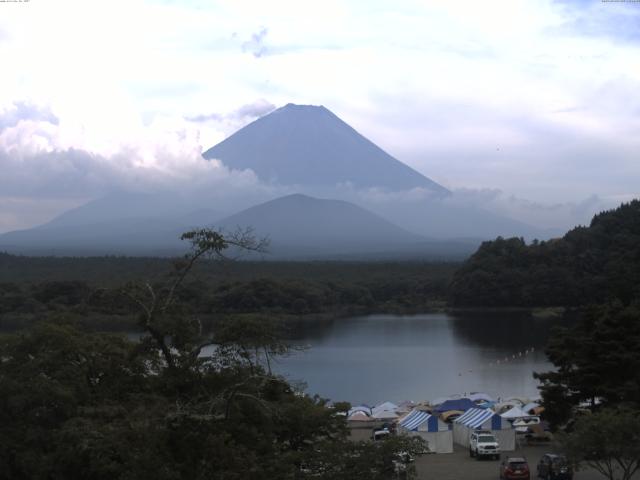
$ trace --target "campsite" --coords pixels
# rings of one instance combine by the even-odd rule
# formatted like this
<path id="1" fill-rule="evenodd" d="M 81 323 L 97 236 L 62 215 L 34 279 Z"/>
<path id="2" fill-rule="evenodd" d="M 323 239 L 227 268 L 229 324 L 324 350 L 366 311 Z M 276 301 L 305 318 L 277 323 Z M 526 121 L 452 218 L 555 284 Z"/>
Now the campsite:
<path id="1" fill-rule="evenodd" d="M 459 396 L 416 403 L 409 401 L 402 402 L 397 405 L 388 401 L 372 407 L 365 405 L 354 406 L 347 413 L 347 422 L 349 426 L 351 438 L 355 440 L 375 439 L 375 432 L 386 430 L 395 435 L 418 436 L 426 442 L 426 453 L 442 454 L 453 453 L 455 448 L 462 448 L 470 452 L 469 438 L 472 433 L 479 430 L 489 432 L 497 439 L 501 452 L 512 452 L 519 447 L 540 442 L 538 432 L 527 426 L 518 426 L 518 421 L 539 425 L 548 431 L 548 423 L 540 421 L 539 413 L 545 410 L 540 404 L 530 399 L 509 398 L 504 400 L 496 399 L 485 393 L 474 392 L 465 397 Z"/>
<path id="2" fill-rule="evenodd" d="M 522 457 L 528 462 L 532 478 L 536 478 L 537 465 L 543 455 L 556 451 L 558 446 L 554 441 L 547 422 L 539 419 L 545 408 L 533 399 L 523 398 L 494 399 L 488 394 L 475 392 L 463 397 L 443 398 L 417 403 L 406 401 L 395 404 L 388 401 L 372 407 L 360 405 L 351 408 L 346 416 L 352 440 L 384 441 L 388 435 L 375 435 L 381 432 L 390 435 L 420 436 L 426 443 L 428 449 L 413 459 L 417 479 L 457 480 L 463 478 L 483 480 L 497 479 L 500 462 L 493 458 L 481 459 L 470 455 L 469 440 L 471 433 L 480 431 L 490 433 L 498 440 L 500 452 L 499 458 Z M 573 475 L 578 480 L 596 480 L 602 477 L 600 473 L 586 465 Z M 637 472 L 631 479 L 640 478 Z"/>

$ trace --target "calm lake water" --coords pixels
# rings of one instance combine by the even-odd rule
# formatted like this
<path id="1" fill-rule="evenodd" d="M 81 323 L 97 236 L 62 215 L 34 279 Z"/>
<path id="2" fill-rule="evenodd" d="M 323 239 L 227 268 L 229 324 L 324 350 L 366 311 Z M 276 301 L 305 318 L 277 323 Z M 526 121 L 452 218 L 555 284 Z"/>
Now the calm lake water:
<path id="1" fill-rule="evenodd" d="M 429 314 L 407 316 L 377 315 L 339 319 L 329 322 L 298 327 L 293 333 L 295 344 L 308 346 L 307 350 L 279 359 L 275 369 L 291 381 L 304 381 L 307 385 L 306 393 L 320 395 L 335 401 L 344 400 L 354 403 L 376 404 L 383 401 L 422 400 L 480 390 L 495 396 L 538 396 L 537 383 L 532 376 L 533 371 L 546 371 L 552 368 L 543 351 L 552 325 L 567 324 L 564 320 L 534 318 L 525 313 Z"/>

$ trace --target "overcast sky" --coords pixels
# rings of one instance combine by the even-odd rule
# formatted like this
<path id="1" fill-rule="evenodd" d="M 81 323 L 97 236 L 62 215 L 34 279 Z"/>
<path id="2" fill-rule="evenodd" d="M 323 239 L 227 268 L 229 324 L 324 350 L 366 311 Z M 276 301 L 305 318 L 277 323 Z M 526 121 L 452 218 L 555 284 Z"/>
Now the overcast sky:
<path id="1" fill-rule="evenodd" d="M 640 2 L 531 0 L 477 1 L 241 1 L 95 1 L 33 0 L 26 2 L 0 2 L 0 232 L 41 223 L 63 210 L 116 188 L 148 190 L 163 185 L 188 185 L 208 179 L 221 187 L 259 188 L 251 172 L 230 172 L 221 165 L 204 163 L 198 155 L 243 125 L 285 103 L 322 104 L 395 157 L 443 185 L 494 207 L 554 227 L 597 209 L 640 196 Z"/>

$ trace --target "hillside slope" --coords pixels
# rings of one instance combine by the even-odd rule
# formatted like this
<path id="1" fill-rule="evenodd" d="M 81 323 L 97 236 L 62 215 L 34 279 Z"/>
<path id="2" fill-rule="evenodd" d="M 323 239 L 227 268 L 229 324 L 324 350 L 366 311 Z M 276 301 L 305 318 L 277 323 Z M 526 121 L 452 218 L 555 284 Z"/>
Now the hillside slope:
<path id="1" fill-rule="evenodd" d="M 614 210 L 603 212 L 595 216 L 588 227 L 576 227 L 561 238 L 543 242 L 535 242 L 529 245 L 519 238 L 504 239 L 500 238 L 490 242 L 484 242 L 455 275 L 450 288 L 452 303 L 462 306 L 575 306 L 601 302 L 615 297 L 627 303 L 640 295 L 640 200 L 634 200 Z"/>

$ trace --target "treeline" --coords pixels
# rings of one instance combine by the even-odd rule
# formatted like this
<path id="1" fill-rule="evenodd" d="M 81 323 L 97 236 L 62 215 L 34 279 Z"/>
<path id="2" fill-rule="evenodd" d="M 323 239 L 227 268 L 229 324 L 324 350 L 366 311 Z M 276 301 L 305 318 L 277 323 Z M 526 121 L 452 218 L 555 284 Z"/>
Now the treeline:
<path id="1" fill-rule="evenodd" d="M 354 263 L 326 262 L 294 263 L 246 262 L 224 263 L 203 261 L 194 271 L 192 278 L 183 284 L 177 294 L 186 313 L 200 315 L 205 327 L 209 329 L 216 316 L 230 314 L 261 313 L 288 316 L 364 314 L 374 312 L 406 312 L 421 311 L 443 305 L 456 264 L 402 263 Z M 86 258 L 45 259 L 2 255 L 0 259 L 0 269 L 10 270 L 23 265 L 22 281 L 0 281 L 0 329 L 13 330 L 25 327 L 37 321 L 62 314 L 73 315 L 87 327 L 102 330 L 131 330 L 135 325 L 135 320 L 126 308 L 121 308 L 128 300 L 121 295 L 122 286 L 129 282 L 148 282 L 152 285 L 162 283 L 171 264 L 165 259 Z M 132 269 L 117 282 L 113 272 L 122 271 L 129 261 Z M 46 281 L 33 281 L 39 270 Z M 113 270 L 109 269 L 109 262 L 113 262 Z"/>
<path id="2" fill-rule="evenodd" d="M 640 201 L 635 200 L 614 210 L 604 212 L 595 216 L 588 227 L 577 227 L 567 233 L 564 237 L 547 241 L 535 241 L 528 245 L 522 238 L 505 239 L 500 237 L 493 241 L 483 243 L 475 254 L 471 256 L 455 274 L 450 286 L 449 297 L 451 304 L 458 306 L 512 306 L 533 307 L 556 306 L 579 306 L 592 303 L 600 303 L 612 298 L 620 299 L 625 304 L 640 295 Z"/>

